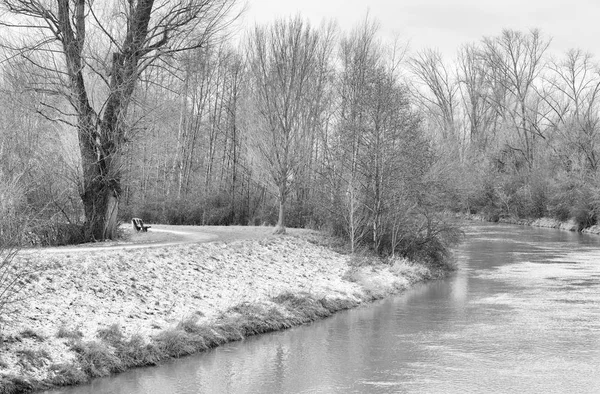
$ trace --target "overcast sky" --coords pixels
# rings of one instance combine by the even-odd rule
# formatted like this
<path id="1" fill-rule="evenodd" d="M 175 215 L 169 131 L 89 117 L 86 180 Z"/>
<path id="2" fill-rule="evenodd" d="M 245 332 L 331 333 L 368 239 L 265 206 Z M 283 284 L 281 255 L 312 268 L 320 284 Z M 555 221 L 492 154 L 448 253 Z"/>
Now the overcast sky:
<path id="1" fill-rule="evenodd" d="M 410 42 L 410 49 L 437 48 L 447 57 L 453 57 L 461 44 L 478 41 L 484 36 L 494 36 L 500 34 L 503 28 L 526 30 L 533 28 L 541 28 L 542 32 L 553 39 L 551 49 L 555 53 L 561 53 L 570 48 L 580 48 L 600 57 L 600 0 L 403 0 L 248 0 L 248 10 L 244 18 L 247 24 L 270 22 L 277 17 L 300 14 L 317 24 L 324 19 L 335 19 L 343 30 L 347 30 L 364 19 L 367 12 L 380 22 L 382 35 L 392 37 L 396 34 L 404 41 Z"/>

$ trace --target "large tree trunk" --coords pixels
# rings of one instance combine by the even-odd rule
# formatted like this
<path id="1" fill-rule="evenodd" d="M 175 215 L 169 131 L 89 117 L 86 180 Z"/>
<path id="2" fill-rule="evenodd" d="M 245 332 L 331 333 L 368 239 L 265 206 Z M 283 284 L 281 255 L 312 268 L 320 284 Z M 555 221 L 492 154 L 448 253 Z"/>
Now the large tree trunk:
<path id="1" fill-rule="evenodd" d="M 84 208 L 85 219 L 84 236 L 87 241 L 95 240 L 114 239 L 117 235 L 117 219 L 121 186 L 121 179 L 118 156 L 119 152 L 112 141 L 101 144 L 101 136 L 106 135 L 107 130 L 97 131 L 96 121 L 97 117 L 91 108 L 80 113 L 78 128 L 79 145 L 82 158 L 83 174 L 83 181 L 81 195 Z"/>
<path id="2" fill-rule="evenodd" d="M 85 192 L 81 197 L 83 202 L 86 220 L 85 227 L 85 238 L 88 240 L 94 240 L 115 239 L 117 235 L 117 218 L 119 202 L 119 197 L 117 192 L 112 186 L 107 184 L 101 180 L 92 180 L 85 188 Z"/>

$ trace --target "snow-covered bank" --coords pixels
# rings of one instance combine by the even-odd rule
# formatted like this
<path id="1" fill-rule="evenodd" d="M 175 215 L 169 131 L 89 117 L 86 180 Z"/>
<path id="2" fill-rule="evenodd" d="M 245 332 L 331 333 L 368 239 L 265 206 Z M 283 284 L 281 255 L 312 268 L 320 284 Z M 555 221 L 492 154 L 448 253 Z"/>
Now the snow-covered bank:
<path id="1" fill-rule="evenodd" d="M 49 384 L 71 384 L 136 366 L 152 364 L 163 359 L 187 354 L 246 336 L 305 323 L 343 309 L 401 291 L 416 282 L 444 275 L 424 266 L 401 260 L 386 265 L 356 264 L 356 258 L 336 252 L 321 241 L 322 236 L 314 232 L 297 230 L 286 236 L 266 236 L 262 239 L 244 240 L 153 248 L 27 256 L 22 257 L 43 265 L 44 269 L 31 278 L 28 289 L 33 296 L 19 313 L 13 316 L 2 332 L 2 350 L 0 358 L 0 385 L 4 385 L 5 392 L 22 392 Z M 126 360 L 122 360 L 125 345 L 129 346 Z M 137 358 L 131 352 L 145 355 Z"/>

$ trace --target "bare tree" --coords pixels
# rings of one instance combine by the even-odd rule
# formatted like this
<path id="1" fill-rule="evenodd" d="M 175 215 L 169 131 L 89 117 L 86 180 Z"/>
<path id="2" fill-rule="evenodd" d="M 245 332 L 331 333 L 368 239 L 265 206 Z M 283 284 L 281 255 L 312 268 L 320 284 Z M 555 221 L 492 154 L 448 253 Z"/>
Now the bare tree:
<path id="1" fill-rule="evenodd" d="M 458 85 L 454 77 L 445 64 L 439 51 L 431 50 L 425 50 L 420 52 L 410 60 L 409 64 L 412 71 L 426 88 L 426 93 L 416 88 L 416 95 L 420 103 L 423 107 L 428 109 L 428 112 L 435 115 L 443 140 L 457 137 L 456 123 L 457 119 L 458 95 Z"/>
<path id="2" fill-rule="evenodd" d="M 362 202 L 364 189 L 361 185 L 360 159 L 365 149 L 364 131 L 367 126 L 367 119 L 369 100 L 368 81 L 373 70 L 382 64 L 381 54 L 377 38 L 378 24 L 367 19 L 342 40 L 340 48 L 340 56 L 341 68 L 337 83 L 338 95 L 340 99 L 337 124 L 336 148 L 334 148 L 330 173 L 333 179 L 330 183 L 335 186 L 340 183 L 339 188 L 344 191 L 343 201 L 344 211 L 339 214 L 343 217 L 352 253 L 367 235 L 369 216 Z"/>
<path id="3" fill-rule="evenodd" d="M 30 33 L 28 41 L 4 42 L 4 46 L 11 51 L 12 56 L 22 56 L 38 69 L 41 74 L 49 76 L 55 84 L 36 87 L 64 95 L 71 106 L 71 111 L 55 105 L 44 111 L 47 117 L 58 118 L 77 127 L 83 170 L 81 194 L 86 220 L 86 239 L 110 239 L 116 236 L 117 214 L 122 191 L 121 178 L 123 148 L 129 137 L 127 121 L 129 108 L 137 82 L 142 71 L 175 53 L 199 47 L 229 24 L 232 19 L 227 17 L 233 9 L 236 0 L 192 0 L 183 2 L 143 0 L 101 2 L 85 0 L 30 1 L 26 0 L 2 0 L 1 5 L 11 16 L 4 17 L 2 24 L 13 29 L 26 29 Z"/>
<path id="4" fill-rule="evenodd" d="M 250 44 L 250 70 L 252 74 L 258 120 L 255 145 L 271 178 L 278 190 L 279 216 L 275 233 L 285 233 L 285 205 L 291 186 L 306 163 L 310 153 L 312 110 L 313 89 L 318 89 L 315 76 L 317 67 L 320 36 L 318 32 L 300 18 L 277 21 L 269 27 L 255 27 Z"/>
<path id="5" fill-rule="evenodd" d="M 459 52 L 458 64 L 459 82 L 459 86 L 462 104 L 468 121 L 469 133 L 470 142 L 481 148 L 485 149 L 489 139 L 493 137 L 495 120 L 498 118 L 492 106 L 493 100 L 488 99 L 489 90 L 486 84 L 487 76 L 487 71 L 485 65 L 483 56 L 480 49 L 473 45 L 466 45 Z"/>
<path id="6" fill-rule="evenodd" d="M 544 38 L 539 30 L 533 30 L 526 34 L 518 31 L 504 30 L 499 37 L 484 39 L 486 66 L 488 70 L 489 84 L 495 92 L 502 92 L 488 95 L 488 99 L 494 100 L 493 105 L 498 108 L 503 110 L 508 122 L 516 134 L 518 145 L 510 143 L 510 137 L 507 141 L 507 147 L 514 152 L 519 152 L 522 160 L 531 168 L 533 165 L 536 140 L 545 138 L 535 121 L 538 114 L 529 107 L 531 98 L 536 95 L 535 83 L 544 68 L 544 61 L 543 57 L 551 41 Z"/>
<path id="7" fill-rule="evenodd" d="M 561 138 L 557 143 L 563 142 L 563 148 L 570 148 L 583 158 L 583 169 L 594 173 L 598 168 L 600 157 L 598 146 L 600 142 L 600 70 L 592 55 L 579 50 L 569 50 L 562 60 L 551 63 L 549 67 L 551 71 L 545 78 L 546 87 L 542 96 L 553 113 L 548 118 L 552 127 Z"/>

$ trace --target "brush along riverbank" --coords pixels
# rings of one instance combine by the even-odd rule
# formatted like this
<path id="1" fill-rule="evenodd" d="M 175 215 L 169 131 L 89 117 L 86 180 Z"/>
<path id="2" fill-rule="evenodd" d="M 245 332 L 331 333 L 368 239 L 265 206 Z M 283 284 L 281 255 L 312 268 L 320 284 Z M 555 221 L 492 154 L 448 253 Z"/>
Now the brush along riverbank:
<path id="1" fill-rule="evenodd" d="M 18 313 L 8 317 L 3 329 L 0 357 L 0 393 L 19 393 L 56 386 L 84 383 L 95 377 L 111 375 L 134 367 L 157 364 L 166 359 L 188 355 L 253 335 L 300 325 L 329 316 L 337 311 L 350 308 L 403 291 L 416 282 L 445 276 L 444 268 L 433 268 L 399 259 L 393 261 L 373 263 L 376 258 L 351 256 L 337 251 L 320 233 L 293 229 L 287 236 L 270 236 L 259 239 L 175 246 L 160 248 L 21 256 L 25 263 L 38 266 L 39 270 L 27 279 L 27 299 Z M 257 231 L 248 227 L 249 234 Z"/>

